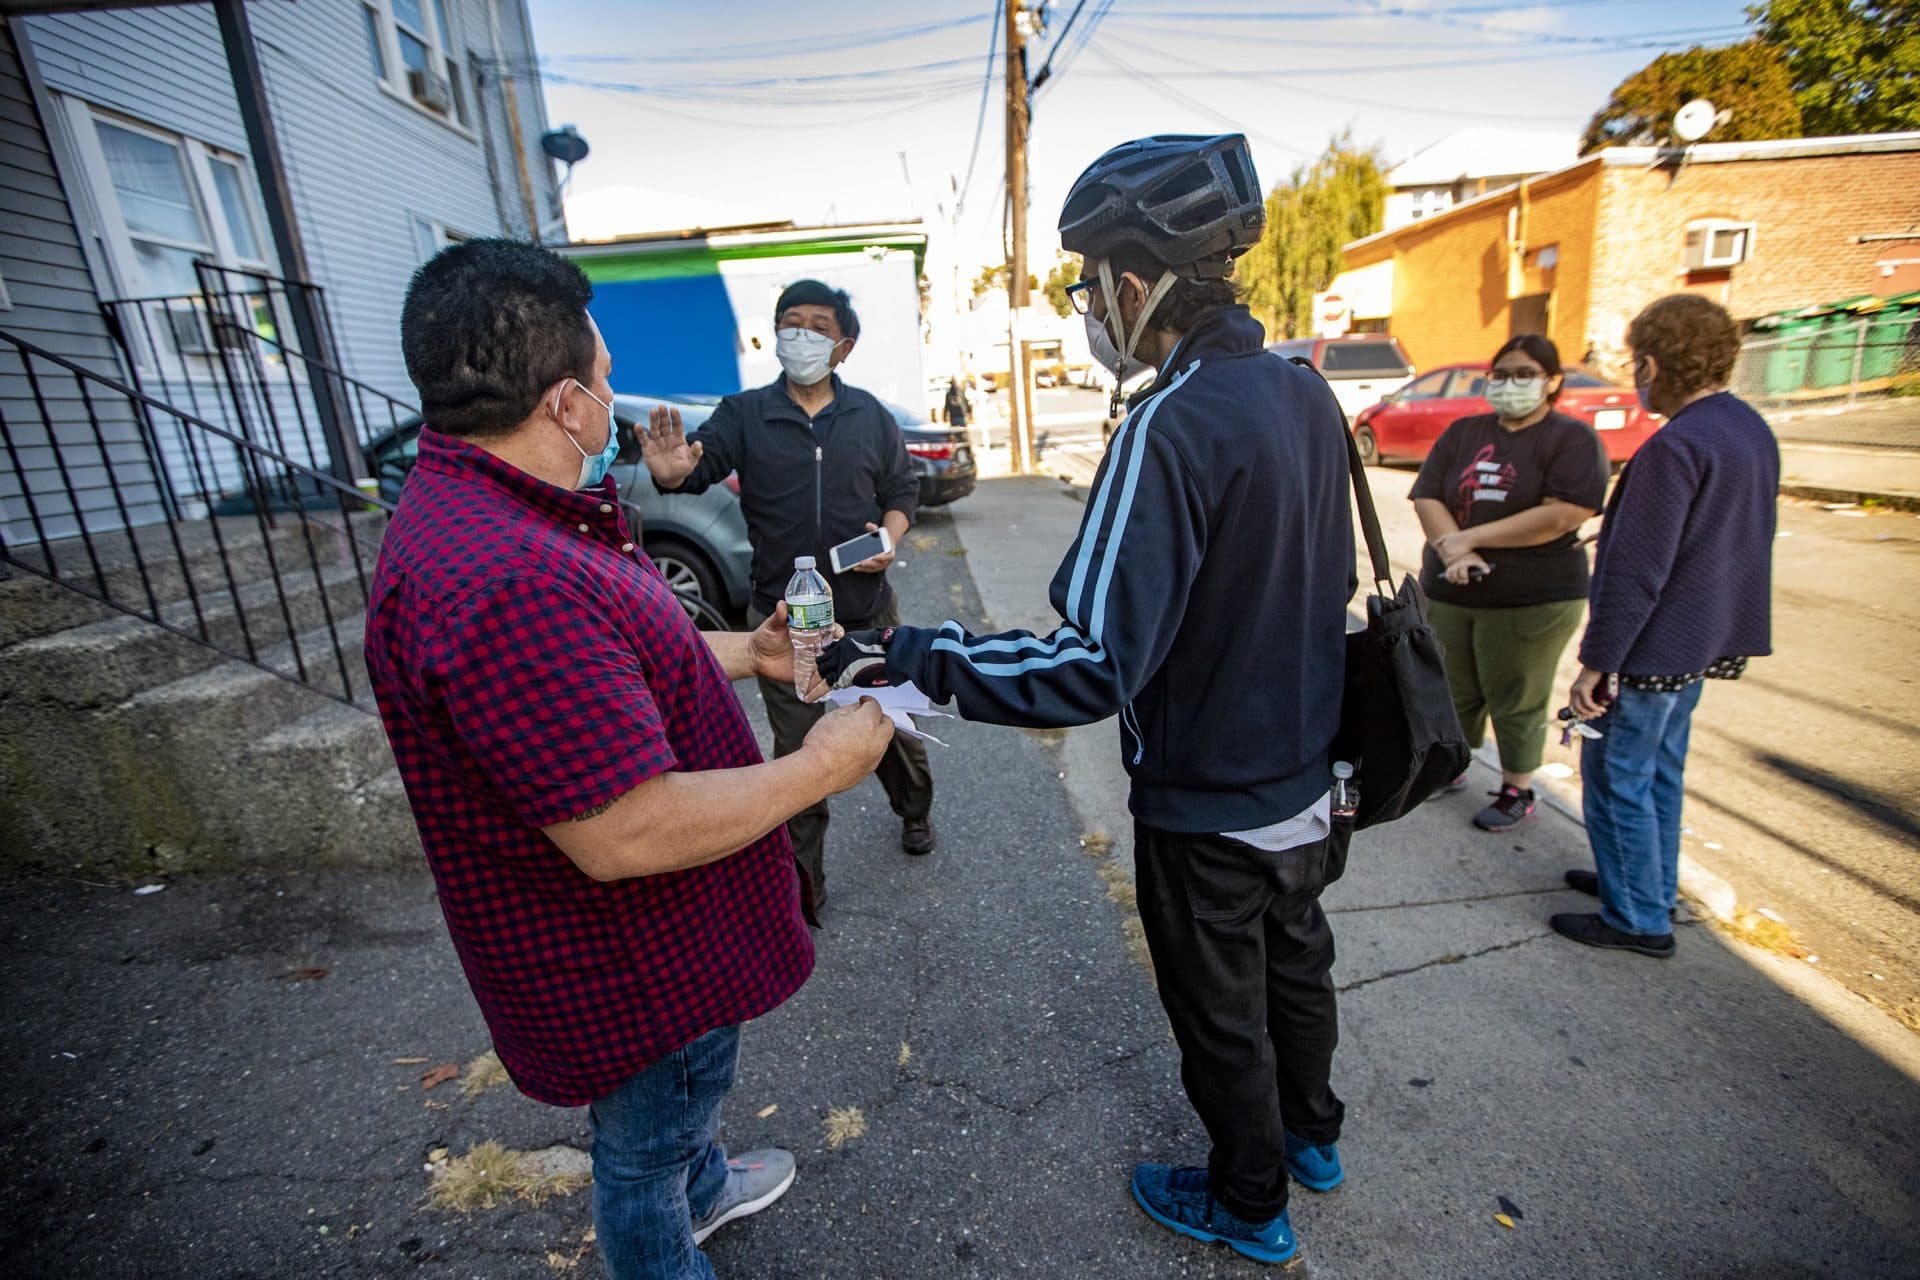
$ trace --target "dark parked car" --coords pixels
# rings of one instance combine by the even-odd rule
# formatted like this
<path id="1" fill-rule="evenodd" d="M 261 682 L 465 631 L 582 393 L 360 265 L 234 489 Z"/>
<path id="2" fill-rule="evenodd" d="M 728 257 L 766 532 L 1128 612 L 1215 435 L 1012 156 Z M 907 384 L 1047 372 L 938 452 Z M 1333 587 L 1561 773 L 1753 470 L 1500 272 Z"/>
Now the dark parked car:
<path id="1" fill-rule="evenodd" d="M 718 400 L 694 398 L 666 398 L 616 394 L 613 407 L 622 445 L 613 470 L 631 528 L 638 529 L 643 547 L 674 589 L 698 596 L 724 613 L 745 608 L 748 596 L 751 552 L 738 500 L 738 483 L 734 477 L 700 495 L 662 494 L 655 489 L 641 459 L 633 424 L 645 421 L 652 407 L 666 403 L 678 408 L 689 431 L 707 419 Z M 394 502 L 416 458 L 419 422 L 416 417 L 375 438 L 365 451 L 370 472 L 379 480 L 382 496 Z"/>
<path id="2" fill-rule="evenodd" d="M 922 507 L 942 506 L 970 494 L 976 486 L 977 471 L 966 428 L 950 426 L 929 420 L 925 415 L 890 403 L 882 402 L 899 424 L 908 454 L 919 481 L 919 502 Z"/>
<path id="3" fill-rule="evenodd" d="M 657 397 L 615 394 L 614 411 L 622 448 L 612 469 L 632 528 L 638 529 L 643 547 L 675 590 L 698 596 L 725 613 L 746 608 L 750 587 L 751 549 L 739 505 L 737 476 L 698 495 L 659 494 L 646 471 L 634 430 L 657 404 L 678 408 L 687 431 L 695 431 L 712 413 L 718 397 Z M 973 492 L 976 470 L 965 429 L 936 424 L 899 406 L 887 405 L 900 425 L 912 465 L 918 475 L 921 506 L 944 505 Z M 419 423 L 416 417 L 377 437 L 365 450 L 369 469 L 380 482 L 382 496 L 393 502 L 415 460 Z"/>

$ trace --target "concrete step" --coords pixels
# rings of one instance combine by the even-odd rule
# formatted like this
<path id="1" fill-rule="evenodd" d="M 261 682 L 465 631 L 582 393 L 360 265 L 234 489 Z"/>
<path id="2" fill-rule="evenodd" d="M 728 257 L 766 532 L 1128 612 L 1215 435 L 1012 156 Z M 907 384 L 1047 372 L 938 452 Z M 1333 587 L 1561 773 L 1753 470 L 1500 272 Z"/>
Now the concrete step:
<path id="1" fill-rule="evenodd" d="M 278 514 L 275 527 L 263 532 L 255 517 L 227 517 L 94 535 L 92 556 L 80 538 L 55 542 L 51 557 L 39 545 L 9 546 L 7 556 L 18 563 L 10 580 L 0 583 L 0 647 L 55 633 L 113 611 L 89 597 L 99 595 L 143 613 L 151 613 L 153 604 L 184 606 L 173 612 L 191 618 L 190 598 L 197 593 L 205 602 L 272 575 L 276 564 L 283 575 L 311 574 L 316 561 L 324 573 L 352 567 L 354 547 L 370 579 L 386 524 L 384 513 L 353 513 L 347 525 L 338 511 L 312 513 L 305 524 L 294 514 Z M 37 575 L 56 571 L 59 581 Z"/>
<path id="2" fill-rule="evenodd" d="M 74 709 L 112 707 L 138 693 L 227 661 L 222 652 L 139 618 L 117 614 L 105 619 L 0 648 L 0 686 L 23 705 L 41 703 Z M 241 588 L 237 601 L 229 592 L 201 596 L 198 612 L 183 601 L 165 607 L 161 614 L 168 623 L 244 654 L 250 639 L 254 653 L 263 659 L 284 649 L 285 669 L 292 671 L 288 618 L 297 637 L 329 626 L 343 646 L 359 642 L 366 596 L 353 567 L 332 569 L 316 580 L 310 570 L 286 575 L 277 589 L 273 581 L 256 581 Z M 302 643 L 301 654 L 315 679 L 340 684 L 331 642 L 318 645 Z"/>

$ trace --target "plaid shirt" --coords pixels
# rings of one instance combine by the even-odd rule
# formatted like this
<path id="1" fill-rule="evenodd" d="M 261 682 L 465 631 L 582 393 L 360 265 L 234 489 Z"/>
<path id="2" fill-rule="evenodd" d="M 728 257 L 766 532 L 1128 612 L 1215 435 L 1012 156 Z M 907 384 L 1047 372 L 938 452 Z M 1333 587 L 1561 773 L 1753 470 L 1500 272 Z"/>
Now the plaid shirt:
<path id="1" fill-rule="evenodd" d="M 561 1106 L 600 1099 L 645 1066 L 710 1030 L 764 1014 L 795 993 L 812 970 L 814 948 L 800 913 L 797 877 L 783 827 L 731 857 L 694 869 L 604 883 L 585 875 L 543 832 L 666 772 L 748 767 L 763 758 L 724 672 L 654 566 L 630 541 L 612 481 L 579 493 L 552 486 L 467 443 L 423 429 L 417 461 L 383 544 L 368 611 L 366 661 L 454 944 L 503 1064 L 526 1095 Z"/>

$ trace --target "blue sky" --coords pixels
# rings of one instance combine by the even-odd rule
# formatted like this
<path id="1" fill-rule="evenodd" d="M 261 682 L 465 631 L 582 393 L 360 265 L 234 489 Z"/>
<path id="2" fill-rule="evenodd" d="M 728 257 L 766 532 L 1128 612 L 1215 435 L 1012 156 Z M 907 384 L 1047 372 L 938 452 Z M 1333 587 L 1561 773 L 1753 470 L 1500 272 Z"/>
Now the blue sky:
<path id="1" fill-rule="evenodd" d="M 996 56 L 973 178 L 956 222 L 954 189 L 967 172 L 988 62 L 992 0 L 781 2 L 770 0 L 529 0 L 552 124 L 574 123 L 594 148 L 573 179 L 575 234 L 607 234 L 770 219 L 847 222 L 917 215 L 953 230 L 951 246 L 970 264 L 998 259 L 1003 151 L 1001 61 Z M 1032 45 L 1032 70 L 1057 46 L 1054 80 L 1036 95 L 1031 150 L 1033 264 L 1043 272 L 1053 250 L 1052 222 L 1071 180 L 1107 145 L 1153 132 L 1247 132 L 1265 185 L 1271 186 L 1345 127 L 1395 161 L 1463 126 L 1578 131 L 1616 83 L 1664 50 L 1737 40 L 1746 21 L 1741 0 L 1549 0 L 1528 6 L 1488 0 L 1088 0 L 1072 32 L 1058 36 L 1077 0 L 1051 5 L 1051 30 Z"/>

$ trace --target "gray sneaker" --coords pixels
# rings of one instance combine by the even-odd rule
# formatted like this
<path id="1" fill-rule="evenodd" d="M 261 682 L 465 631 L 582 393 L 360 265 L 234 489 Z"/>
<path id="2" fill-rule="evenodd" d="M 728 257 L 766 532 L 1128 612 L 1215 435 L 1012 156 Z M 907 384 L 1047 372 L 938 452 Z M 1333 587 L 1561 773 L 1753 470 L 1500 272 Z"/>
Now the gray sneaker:
<path id="1" fill-rule="evenodd" d="M 726 1185 L 718 1201 L 708 1215 L 692 1222 L 695 1245 L 703 1243 L 717 1229 L 728 1222 L 754 1214 L 773 1204 L 791 1187 L 796 1175 L 795 1160 L 791 1152 L 771 1147 L 728 1159 L 729 1172 Z"/>

